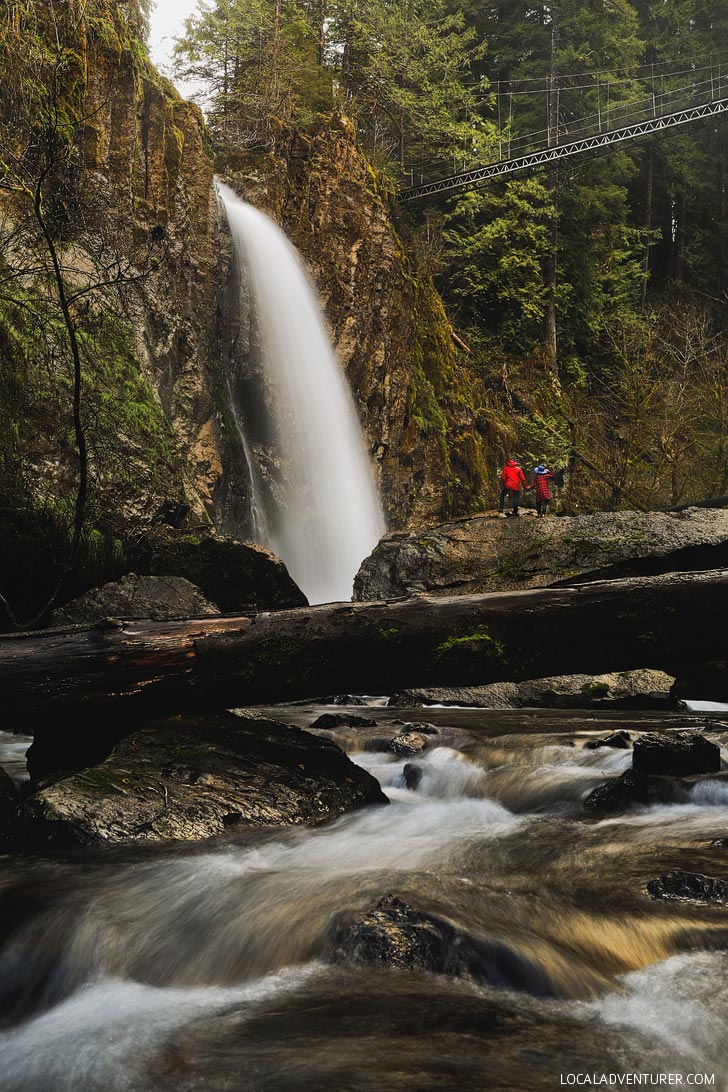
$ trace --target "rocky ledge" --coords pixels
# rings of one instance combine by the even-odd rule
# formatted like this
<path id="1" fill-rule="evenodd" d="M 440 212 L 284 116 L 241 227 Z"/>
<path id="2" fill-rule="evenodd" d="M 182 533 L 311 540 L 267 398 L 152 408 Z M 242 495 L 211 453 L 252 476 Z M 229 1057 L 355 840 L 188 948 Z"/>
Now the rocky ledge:
<path id="1" fill-rule="evenodd" d="M 399 691 L 390 698 L 388 706 L 409 707 L 420 705 L 451 705 L 498 709 L 531 707 L 554 708 L 615 708 L 644 709 L 667 708 L 670 704 L 670 691 L 674 680 L 663 672 L 645 669 L 593 676 L 585 675 L 558 676 L 521 682 L 502 682 L 473 687 L 453 688 L 424 688 Z"/>
<path id="2" fill-rule="evenodd" d="M 374 600 L 400 597 L 419 592 L 437 595 L 472 594 L 529 588 L 589 580 L 723 567 L 728 564 L 728 510 L 692 509 L 677 513 L 603 512 L 572 517 L 500 519 L 489 516 L 472 517 L 413 532 L 388 534 L 364 562 L 355 580 L 354 597 L 359 600 Z"/>
<path id="3" fill-rule="evenodd" d="M 271 826 L 304 823 L 315 825 L 362 806 L 388 803 L 376 780 L 353 762 L 331 741 L 271 720 L 222 713 L 203 716 L 179 716 L 149 723 L 142 730 L 121 741 L 106 761 L 68 777 L 43 783 L 20 807 L 18 825 L 22 844 L 42 847 L 205 839 L 240 826 Z"/>

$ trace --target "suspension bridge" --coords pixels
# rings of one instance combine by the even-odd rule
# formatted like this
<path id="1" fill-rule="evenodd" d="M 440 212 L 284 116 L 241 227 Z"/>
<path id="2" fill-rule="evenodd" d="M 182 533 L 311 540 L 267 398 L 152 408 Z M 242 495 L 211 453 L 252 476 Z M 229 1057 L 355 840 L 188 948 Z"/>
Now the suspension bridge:
<path id="1" fill-rule="evenodd" d="M 461 169 L 443 177 L 402 188 L 399 193 L 399 202 L 406 204 L 437 195 L 472 189 L 492 179 L 561 161 L 672 129 L 728 112 L 728 56 L 720 68 L 713 63 L 689 69 L 690 82 L 666 92 L 662 89 L 663 74 L 654 75 L 640 81 L 648 92 L 641 98 L 609 108 L 609 98 L 604 110 L 600 104 L 596 112 L 574 120 L 563 119 L 559 98 L 564 91 L 584 91 L 584 86 L 560 88 L 556 77 L 547 78 L 545 92 L 550 121 L 547 128 L 514 141 L 501 139 L 499 126 L 498 158 L 488 163 Z M 598 101 L 600 86 L 609 92 L 609 82 L 599 83 L 599 74 L 592 74 L 598 78 L 588 86 L 597 89 Z M 496 91 L 500 114 L 500 91 Z"/>

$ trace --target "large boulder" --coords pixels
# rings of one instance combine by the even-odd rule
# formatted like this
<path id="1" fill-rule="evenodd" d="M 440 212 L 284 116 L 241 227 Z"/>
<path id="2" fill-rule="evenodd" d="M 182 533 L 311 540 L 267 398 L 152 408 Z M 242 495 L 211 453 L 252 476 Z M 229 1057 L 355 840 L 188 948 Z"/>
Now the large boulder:
<path id="1" fill-rule="evenodd" d="M 402 900 L 391 894 L 380 899 L 374 908 L 357 920 L 335 919 L 330 934 L 329 957 L 333 962 L 358 965 L 368 965 L 405 970 L 419 970 L 465 978 L 497 987 L 522 990 L 537 996 L 547 996 L 553 992 L 547 976 L 541 967 L 499 941 L 477 938 L 462 931 L 438 916 L 415 909 Z"/>
<path id="2" fill-rule="evenodd" d="M 369 804 L 388 803 L 376 780 L 353 762 L 331 741 L 271 720 L 221 713 L 202 716 L 177 716 L 153 722 L 120 743 L 106 761 L 71 776 L 42 785 L 20 807 L 25 840 L 32 845 L 77 845 L 205 839 L 239 826 L 272 826 L 301 823 L 318 824 L 341 814 Z"/>
<path id="3" fill-rule="evenodd" d="M 593 708 L 610 707 L 643 709 L 668 707 L 670 700 L 669 694 L 673 679 L 661 671 L 640 669 L 594 676 L 584 675 L 557 676 L 521 682 L 499 682 L 478 687 L 413 689 L 398 692 L 390 698 L 388 705 L 402 707 L 431 704 L 472 706 L 486 708 L 511 708 L 534 707 L 559 708 Z"/>
<path id="4" fill-rule="evenodd" d="M 200 590 L 187 580 L 177 576 L 158 577 L 142 576 L 130 573 L 115 582 L 111 582 L 88 592 L 55 611 L 49 618 L 49 624 L 56 626 L 95 623 L 105 618 L 167 620 L 219 615 L 221 611 L 206 599 Z"/>
<path id="5" fill-rule="evenodd" d="M 720 747 L 700 734 L 693 732 L 677 732 L 668 734 L 654 733 L 646 733 L 635 740 L 633 751 L 633 770 L 647 774 L 667 775 L 685 777 L 698 774 L 717 773 L 721 767 Z"/>
<path id="6" fill-rule="evenodd" d="M 723 567 L 728 564 L 728 510 L 690 509 L 679 513 L 604 512 L 578 516 L 542 519 L 499 520 L 488 516 L 471 517 L 412 532 L 398 532 L 387 535 L 363 563 L 355 580 L 354 597 L 360 600 L 388 599 L 422 592 L 434 595 L 470 594 L 537 587 L 604 578 Z"/>
<path id="7" fill-rule="evenodd" d="M 307 605 L 307 599 L 292 579 L 281 559 L 264 547 L 248 542 L 242 543 L 228 536 L 208 533 L 203 535 L 170 533 L 163 537 L 156 537 L 143 558 L 145 565 L 143 571 L 159 576 L 176 575 L 184 577 L 200 588 L 205 596 L 227 614 L 249 610 L 286 609 Z"/>

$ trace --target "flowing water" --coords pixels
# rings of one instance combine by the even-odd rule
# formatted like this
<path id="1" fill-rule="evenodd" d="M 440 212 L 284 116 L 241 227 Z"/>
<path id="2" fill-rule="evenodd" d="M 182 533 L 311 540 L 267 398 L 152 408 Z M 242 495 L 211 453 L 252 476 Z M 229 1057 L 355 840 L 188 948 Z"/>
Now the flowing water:
<path id="1" fill-rule="evenodd" d="M 258 408 L 257 432 L 265 435 L 266 455 L 247 438 L 253 422 L 246 422 L 234 388 L 230 390 L 233 414 L 249 471 L 254 536 L 283 559 L 295 581 L 313 603 L 351 599 L 354 577 L 361 563 L 381 538 L 385 525 L 354 402 L 342 370 L 333 352 L 316 295 L 297 253 L 277 225 L 263 213 L 238 199 L 230 188 L 218 182 L 217 191 L 225 209 L 234 247 L 233 277 L 241 292 L 235 306 L 253 311 L 262 364 L 260 375 L 263 390 L 245 392 L 245 402 Z"/>
<path id="2" fill-rule="evenodd" d="M 551 1089 L 563 1085 L 571 1074 L 645 1074 L 708 1075 L 708 1087 L 728 1090 L 728 909 L 683 902 L 655 902 L 645 894 L 645 881 L 677 866 L 728 878 L 726 783 L 718 776 L 703 782 L 681 804 L 644 807 L 621 817 L 597 820 L 580 806 L 587 791 L 627 767 L 631 752 L 583 748 L 586 740 L 614 729 L 697 726 L 695 717 L 653 719 L 643 714 L 595 718 L 578 713 L 376 709 L 380 729 L 343 729 L 337 741 L 381 781 L 391 804 L 346 816 L 322 828 L 246 832 L 212 845 L 100 851 L 61 859 L 18 862 L 3 873 L 1 1086 L 7 1092 L 148 1092 L 202 1089 L 260 1092 L 303 1092 Z M 389 893 L 508 954 L 518 972 L 487 985 L 425 973 L 330 963 L 332 927 L 363 913 Z M 429 751 L 408 761 L 365 746 L 407 714 L 438 723 Z M 281 719 L 308 726 L 321 708 L 275 709 Z M 415 792 L 404 787 L 407 761 L 422 772 Z M 728 734 L 717 728 L 708 735 L 724 744 Z"/>

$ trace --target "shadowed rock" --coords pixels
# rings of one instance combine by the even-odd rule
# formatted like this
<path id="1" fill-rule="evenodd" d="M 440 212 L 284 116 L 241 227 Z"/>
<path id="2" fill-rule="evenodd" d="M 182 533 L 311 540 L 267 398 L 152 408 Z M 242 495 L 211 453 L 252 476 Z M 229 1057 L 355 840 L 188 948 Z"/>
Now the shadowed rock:
<path id="1" fill-rule="evenodd" d="M 585 749 L 593 750 L 602 747 L 609 747 L 617 749 L 628 749 L 631 745 L 631 736 L 626 730 L 619 730 L 599 740 L 590 740 L 585 745 Z"/>
<path id="2" fill-rule="evenodd" d="M 641 736 L 635 741 L 633 749 L 633 769 L 644 773 L 679 776 L 719 772 L 721 765 L 720 750 L 718 746 L 699 734 L 691 732 L 679 732 L 670 734 L 648 733 Z"/>
<path id="3" fill-rule="evenodd" d="M 376 780 L 355 764 L 331 741 L 274 721 L 224 714 L 181 716 L 154 722 L 120 742 L 106 761 L 71 776 L 42 785 L 20 808 L 27 841 L 37 845 L 83 845 L 132 841 L 197 840 L 220 834 L 236 826 L 272 826 L 296 823 L 318 824 L 355 808 L 387 801 Z"/>
<path id="4" fill-rule="evenodd" d="M 618 777 L 613 778 L 591 791 L 583 801 L 584 807 L 595 812 L 608 814 L 621 812 L 635 806 L 659 803 L 686 802 L 689 798 L 688 788 L 681 781 L 672 778 L 652 776 L 640 771 L 628 770 Z"/>
<path id="5" fill-rule="evenodd" d="M 467 978 L 496 987 L 520 990 L 538 996 L 552 996 L 553 990 L 544 969 L 499 941 L 478 938 L 461 931 L 442 918 L 413 908 L 392 894 L 380 899 L 374 908 L 356 921 L 335 919 L 330 934 L 330 957 L 333 962 L 370 965 L 401 970 L 416 970 Z"/>
<path id="6" fill-rule="evenodd" d="M 372 719 L 352 714 L 343 713 L 339 714 L 326 713 L 321 715 L 311 724 L 311 728 L 327 730 L 334 730 L 341 727 L 376 727 L 376 721 Z"/>
<path id="7" fill-rule="evenodd" d="M 49 620 L 49 625 L 60 626 L 98 622 L 104 618 L 149 619 L 158 621 L 220 615 L 220 610 L 206 599 L 199 588 L 180 576 L 153 577 L 129 573 L 116 582 L 111 582 L 88 592 L 53 612 Z"/>

